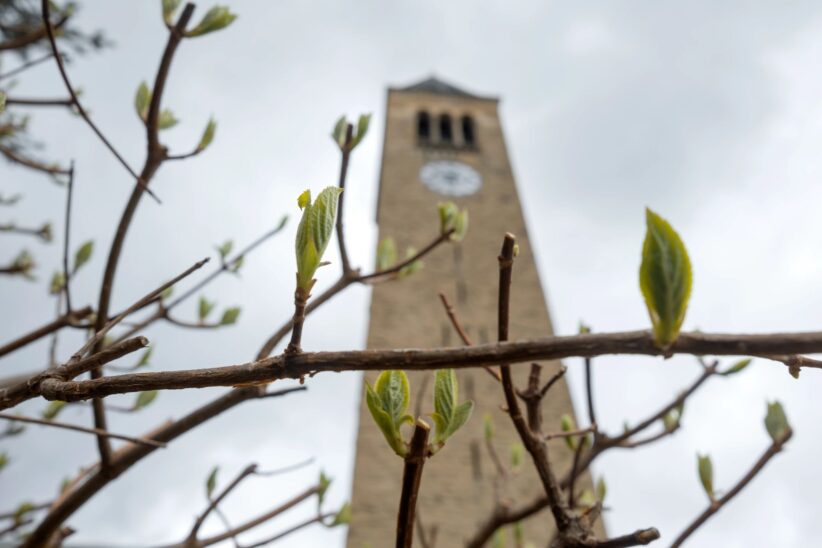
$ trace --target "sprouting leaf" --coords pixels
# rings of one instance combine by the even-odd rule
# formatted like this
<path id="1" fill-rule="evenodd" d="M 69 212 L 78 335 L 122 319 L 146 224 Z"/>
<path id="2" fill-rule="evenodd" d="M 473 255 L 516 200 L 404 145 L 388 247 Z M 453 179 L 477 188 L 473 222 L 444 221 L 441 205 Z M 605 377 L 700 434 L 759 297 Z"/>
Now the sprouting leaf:
<path id="1" fill-rule="evenodd" d="M 228 240 L 220 245 L 215 247 L 222 261 L 224 261 L 231 252 L 233 248 L 233 240 Z"/>
<path id="2" fill-rule="evenodd" d="M 346 501 L 337 513 L 329 526 L 330 527 L 334 527 L 342 525 L 346 525 L 350 524 L 351 520 L 351 508 L 350 504 Z"/>
<path id="3" fill-rule="evenodd" d="M 468 210 L 461 210 L 455 217 L 453 225 L 454 231 L 450 237 L 450 241 L 460 242 L 463 240 L 468 228 Z"/>
<path id="4" fill-rule="evenodd" d="M 347 124 L 347 120 L 345 116 L 341 116 L 337 121 L 332 131 L 331 135 L 333 140 L 341 147 L 345 146 L 345 141 Z"/>
<path id="5" fill-rule="evenodd" d="M 325 495 L 332 481 L 332 479 L 325 475 L 321 470 L 318 485 L 317 497 L 318 495 L 318 509 L 321 508 L 324 501 Z"/>
<path id="6" fill-rule="evenodd" d="M 214 308 L 217 302 L 211 302 L 207 300 L 204 296 L 201 296 L 199 300 L 198 309 L 198 317 L 200 322 L 203 322 L 209 315 Z"/>
<path id="7" fill-rule="evenodd" d="M 65 286 L 66 279 L 64 273 L 61 271 L 54 271 L 50 284 L 49 291 L 50 294 L 55 295 L 59 294 Z"/>
<path id="8" fill-rule="evenodd" d="M 240 307 L 232 307 L 225 310 L 221 318 L 220 323 L 222 325 L 233 325 L 237 320 L 239 316 L 241 311 Z"/>
<path id="9" fill-rule="evenodd" d="M 597 498 L 600 502 L 604 502 L 607 492 L 607 487 L 604 478 L 600 477 L 596 484 L 596 492 Z"/>
<path id="10" fill-rule="evenodd" d="M 153 351 L 153 347 L 149 347 L 142 353 L 140 358 L 135 367 L 135 369 L 143 367 L 149 365 L 151 356 Z"/>
<path id="11" fill-rule="evenodd" d="M 0 470 L 1 470 L 6 466 L 7 466 L 9 462 L 9 458 L 7 453 L 6 452 L 2 452 L 1 454 L 0 452 Z"/>
<path id="12" fill-rule="evenodd" d="M 405 422 L 409 422 L 413 420 L 406 412 L 410 397 L 410 390 L 405 372 L 396 370 L 381 372 L 373 388 L 366 381 L 366 402 L 375 422 L 382 432 L 392 449 L 400 456 L 404 457 L 407 452 L 405 444 L 401 437 L 400 426 Z"/>
<path id="13" fill-rule="evenodd" d="M 216 132 L 217 122 L 212 118 L 210 118 L 198 144 L 197 150 L 201 151 L 206 149 L 212 142 Z"/>
<path id="14" fill-rule="evenodd" d="M 436 426 L 436 431 L 434 439 L 435 443 L 442 444 L 468 420 L 473 409 L 473 402 L 470 400 L 458 405 L 458 385 L 455 369 L 440 369 L 435 372 L 434 395 L 434 404 L 435 412 L 431 415 Z"/>
<path id="15" fill-rule="evenodd" d="M 161 292 L 160 295 L 161 300 L 167 301 L 173 294 L 173 286 L 170 286 Z"/>
<path id="16" fill-rule="evenodd" d="M 494 435 L 494 426 L 492 416 L 487 413 L 484 416 L 484 437 L 487 442 L 492 442 Z"/>
<path id="17" fill-rule="evenodd" d="M 588 507 L 588 508 L 596 506 L 597 502 L 598 502 L 596 497 L 593 492 L 589 489 L 585 489 L 580 496 L 578 500 L 579 505 L 583 507 Z"/>
<path id="18" fill-rule="evenodd" d="M 6 107 L 6 97 L 5 93 L 0 91 L 0 113 L 4 112 Z"/>
<path id="19" fill-rule="evenodd" d="M 36 265 L 32 256 L 28 250 L 24 249 L 16 256 L 11 266 L 16 272 L 18 272 L 27 279 L 33 280 L 34 276 L 30 273 L 35 267 Z"/>
<path id="20" fill-rule="evenodd" d="M 570 432 L 576 429 L 574 421 L 572 417 L 567 414 L 562 414 L 560 422 L 562 432 Z M 576 437 L 572 436 L 565 436 L 564 439 L 566 444 L 568 448 L 572 450 L 576 450 L 577 446 L 577 441 Z"/>
<path id="21" fill-rule="evenodd" d="M 727 376 L 735 374 L 742 371 L 752 362 L 752 358 L 747 358 L 738 361 L 733 365 L 726 370 L 719 373 L 720 375 Z"/>
<path id="22" fill-rule="evenodd" d="M 379 243 L 377 253 L 377 270 L 384 270 L 396 263 L 397 255 L 396 245 L 394 239 L 390 237 L 386 237 Z"/>
<path id="23" fill-rule="evenodd" d="M 521 442 L 517 442 L 512 444 L 510 450 L 510 460 L 512 469 L 515 470 L 519 469 L 522 465 L 524 453 L 524 447 Z"/>
<path id="24" fill-rule="evenodd" d="M 172 25 L 172 19 L 181 1 L 182 0 L 162 0 L 162 5 L 163 17 L 165 21 L 168 25 Z"/>
<path id="25" fill-rule="evenodd" d="M 353 136 L 352 143 L 352 149 L 358 145 L 363 139 L 367 133 L 371 118 L 371 114 L 363 114 L 359 116 L 356 130 L 356 134 Z"/>
<path id="26" fill-rule="evenodd" d="M 175 126 L 179 121 L 171 110 L 164 110 L 160 112 L 158 123 L 158 129 L 163 130 L 168 129 Z"/>
<path id="27" fill-rule="evenodd" d="M 139 86 L 135 96 L 135 109 L 139 118 L 145 122 L 147 118 L 152 96 L 152 93 L 145 81 L 142 81 Z"/>
<path id="28" fill-rule="evenodd" d="M 39 230 L 39 234 L 42 239 L 46 242 L 51 242 L 53 238 L 53 229 L 51 223 L 45 223 Z"/>
<path id="29" fill-rule="evenodd" d="M 422 260 L 416 260 L 400 269 L 398 274 L 400 278 L 403 278 L 411 275 L 417 272 L 425 266 Z M 406 261 L 413 257 L 417 254 L 417 250 L 413 247 L 408 247 L 406 251 L 405 258 Z"/>
<path id="30" fill-rule="evenodd" d="M 312 205 L 309 192 L 305 191 L 298 199 L 298 204 L 303 211 L 302 217 L 298 227 L 295 247 L 297 263 L 297 282 L 298 290 L 308 293 L 313 285 L 313 276 L 319 266 L 324 253 L 333 233 L 339 196 L 343 189 L 336 187 L 326 187 L 317 197 Z"/>
<path id="31" fill-rule="evenodd" d="M 790 436 L 791 428 L 789 424 L 785 413 L 781 405 L 777 400 L 767 404 L 767 413 L 765 419 L 765 423 L 766 429 L 773 442 L 784 442 L 786 437 Z"/>
<path id="32" fill-rule="evenodd" d="M 49 421 L 55 419 L 58 415 L 63 409 L 67 402 L 63 401 L 56 400 L 51 402 L 42 413 L 42 418 Z"/>
<path id="33" fill-rule="evenodd" d="M 668 349 L 677 338 L 686 313 L 692 285 L 692 273 L 690 260 L 682 240 L 667 221 L 650 210 L 646 208 L 646 220 L 647 230 L 642 252 L 642 262 L 640 268 L 640 286 L 652 323 L 656 344 L 662 349 Z"/>
<path id="34" fill-rule="evenodd" d="M 459 211 L 455 203 L 451 202 L 440 202 L 438 205 L 438 211 L 440 223 L 440 233 L 443 234 L 454 228 L 455 219 Z"/>
<path id="35" fill-rule="evenodd" d="M 701 484 L 706 493 L 712 501 L 714 498 L 713 475 L 713 468 L 711 459 L 709 455 L 697 455 L 698 459 L 698 472 Z"/>
<path id="36" fill-rule="evenodd" d="M 513 525 L 513 529 L 515 544 L 515 546 L 520 547 L 524 547 L 525 540 L 524 527 L 522 521 L 518 521 Z"/>
<path id="37" fill-rule="evenodd" d="M 75 252 L 73 272 L 76 272 L 89 261 L 92 255 L 94 244 L 93 240 L 90 240 L 83 243 Z"/>
<path id="38" fill-rule="evenodd" d="M 158 390 L 151 390 L 139 392 L 136 398 L 132 409 L 135 411 L 143 409 L 150 405 L 154 401 L 158 395 Z"/>
<path id="39" fill-rule="evenodd" d="M 16 510 L 14 514 L 14 524 L 18 526 L 22 524 L 26 516 L 26 514 L 34 510 L 35 506 L 33 503 L 27 501 L 20 504 Z"/>
<path id="40" fill-rule="evenodd" d="M 212 32 L 220 30 L 228 26 L 236 19 L 237 15 L 230 12 L 229 7 L 217 5 L 210 9 L 195 28 L 190 31 L 186 32 L 186 36 L 191 37 L 201 36 Z"/>
<path id="41" fill-rule="evenodd" d="M 213 493 L 216 487 L 217 481 L 217 475 L 219 470 L 219 466 L 215 466 L 211 471 L 208 476 L 206 482 L 206 494 L 208 499 L 211 499 Z"/>
<path id="42" fill-rule="evenodd" d="M 506 544 L 505 537 L 505 531 L 503 528 L 499 528 L 492 538 L 492 548 L 505 548 Z"/>

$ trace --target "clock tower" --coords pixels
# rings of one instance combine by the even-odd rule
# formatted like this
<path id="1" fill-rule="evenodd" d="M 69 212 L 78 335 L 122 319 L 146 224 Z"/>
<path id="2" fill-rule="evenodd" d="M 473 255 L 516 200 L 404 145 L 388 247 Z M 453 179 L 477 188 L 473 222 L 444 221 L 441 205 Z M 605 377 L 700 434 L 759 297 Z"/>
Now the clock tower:
<path id="1" fill-rule="evenodd" d="M 368 348 L 461 346 L 437 295 L 442 292 L 451 300 L 469 337 L 476 343 L 489 343 L 496 339 L 498 272 L 497 256 L 505 232 L 517 234 L 520 251 L 515 268 L 511 299 L 511 340 L 550 335 L 552 329 L 501 128 L 497 98 L 474 95 L 437 79 L 431 78 L 407 87 L 389 89 L 377 211 L 380 239 L 393 236 L 399 249 L 424 246 L 438 235 L 437 202 L 450 200 L 470 212 L 470 225 L 463 243 L 441 246 L 425 258 L 423 270 L 401 280 L 373 287 Z M 500 409 L 505 401 L 500 384 L 483 370 L 458 370 L 460 400 L 471 399 L 476 403 L 472 417 L 425 466 L 418 502 L 418 517 L 426 530 L 436 528 L 438 548 L 461 547 L 490 518 L 499 500 L 510 501 L 515 509 L 542 494 L 542 487 L 526 455 L 524 464 L 501 481 L 484 439 L 484 416 L 489 416 L 494 426 L 493 448 L 505 464 L 519 440 L 508 416 Z M 363 401 L 361 405 L 352 500 L 352 519 L 348 539 L 348 548 L 382 548 L 393 545 L 403 464 L 387 445 Z M 559 381 L 543 404 L 545 430 L 559 430 L 561 414 L 574 414 L 565 381 Z M 422 416 L 433 411 L 432 372 L 410 372 L 412 412 Z M 554 524 L 546 510 L 523 522 L 526 539 L 543 545 L 551 536 Z M 552 460 L 561 474 L 569 467 L 572 454 L 561 444 L 551 445 Z M 524 388 L 529 367 L 514 367 L 516 384 Z M 545 380 L 558 370 L 559 362 L 544 362 L 543 373 Z M 372 385 L 376 374 L 365 374 Z"/>

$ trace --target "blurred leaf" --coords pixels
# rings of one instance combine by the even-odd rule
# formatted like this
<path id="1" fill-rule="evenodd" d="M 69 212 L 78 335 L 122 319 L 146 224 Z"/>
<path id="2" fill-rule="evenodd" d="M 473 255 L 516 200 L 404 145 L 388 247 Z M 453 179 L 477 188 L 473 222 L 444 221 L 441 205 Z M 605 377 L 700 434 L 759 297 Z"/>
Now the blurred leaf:
<path id="1" fill-rule="evenodd" d="M 158 123 L 158 130 L 164 130 L 173 127 L 178 124 L 179 120 L 175 116 L 172 111 L 168 110 L 162 110 L 159 116 Z"/>
<path id="2" fill-rule="evenodd" d="M 351 520 L 351 513 L 352 513 L 350 504 L 346 501 L 337 513 L 334 518 L 329 527 L 334 527 L 342 525 L 346 525 L 350 524 Z"/>
<path id="3" fill-rule="evenodd" d="M 145 81 L 142 81 L 139 86 L 135 96 L 135 109 L 139 118 L 145 122 L 147 118 L 152 96 L 152 93 Z"/>
<path id="4" fill-rule="evenodd" d="M 698 472 L 701 483 L 710 500 L 714 500 L 713 474 L 713 468 L 711 459 L 709 455 L 697 455 L 698 459 Z"/>
<path id="5" fill-rule="evenodd" d="M 436 427 L 434 442 L 438 444 L 444 444 L 447 439 L 463 426 L 470 416 L 473 409 L 473 401 L 468 401 L 458 404 L 458 385 L 455 369 L 440 369 L 435 372 L 434 395 L 434 404 L 435 412 L 431 415 L 434 420 Z"/>
<path id="6" fill-rule="evenodd" d="M 173 294 L 173 286 L 170 286 L 161 292 L 160 295 L 161 300 L 168 300 Z"/>
<path id="7" fill-rule="evenodd" d="M 454 228 L 455 219 L 459 211 L 455 203 L 448 201 L 450 202 L 441 202 L 437 204 L 440 223 L 440 233 L 443 234 Z"/>
<path id="8" fill-rule="evenodd" d="M 424 267 L 424 263 L 420 260 L 416 260 L 402 268 L 397 275 L 401 278 L 407 277 L 414 274 L 420 270 Z M 406 251 L 405 258 L 404 260 L 408 260 L 413 257 L 417 254 L 417 250 L 413 247 L 408 247 Z"/>
<path id="9" fill-rule="evenodd" d="M 7 453 L 6 452 L 2 452 L 1 454 L 0 452 L 0 471 L 7 466 L 9 462 L 9 458 Z"/>
<path id="10" fill-rule="evenodd" d="M 217 475 L 219 470 L 219 466 L 215 466 L 211 471 L 208 476 L 206 482 L 206 490 L 207 498 L 210 500 L 214 491 L 216 487 L 217 481 Z"/>
<path id="11" fill-rule="evenodd" d="M 607 487 L 604 478 L 600 477 L 596 484 L 596 494 L 597 498 L 600 502 L 604 502 L 607 492 Z"/>
<path id="12" fill-rule="evenodd" d="M 154 401 L 158 395 L 158 390 L 151 390 L 139 392 L 136 398 L 134 405 L 132 409 L 135 411 L 143 409 L 150 405 Z"/>
<path id="13" fill-rule="evenodd" d="M 1 90 L 0 92 L 0 113 L 4 112 L 6 107 L 6 95 Z"/>
<path id="14" fill-rule="evenodd" d="M 358 145 L 363 139 L 366 135 L 370 124 L 371 114 L 364 114 L 359 116 L 357 125 L 356 132 L 353 136 L 351 147 L 352 149 Z"/>
<path id="15" fill-rule="evenodd" d="M 589 489 L 585 489 L 580 496 L 578 500 L 579 505 L 585 507 L 595 507 L 598 501 L 596 497 L 593 492 Z"/>
<path id="16" fill-rule="evenodd" d="M 164 21 L 169 25 L 172 25 L 173 23 L 172 19 L 181 1 L 182 0 L 162 0 L 162 8 Z"/>
<path id="17" fill-rule="evenodd" d="M 790 435 L 791 429 L 785 413 L 781 405 L 777 400 L 767 404 L 767 413 L 765 419 L 765 426 L 767 431 L 773 442 L 783 442 L 786 436 Z"/>
<path id="18" fill-rule="evenodd" d="M 483 427 L 484 425 L 484 437 L 487 442 L 492 442 L 494 435 L 494 426 L 492 417 L 488 412 L 484 416 Z"/>
<path id="19" fill-rule="evenodd" d="M 450 237 L 450 241 L 460 242 L 463 240 L 468 228 L 468 210 L 462 210 L 455 217 L 453 226 L 454 228 L 454 233 Z"/>
<path id="20" fill-rule="evenodd" d="M 89 261 L 92 255 L 94 246 L 93 240 L 87 240 L 75 251 L 73 272 L 76 272 Z"/>
<path id="21" fill-rule="evenodd" d="M 324 501 L 326 493 L 332 481 L 332 479 L 325 475 L 321 470 L 318 485 L 318 510 L 320 509 Z"/>
<path id="22" fill-rule="evenodd" d="M 221 245 L 215 247 L 223 263 L 227 257 L 231 252 L 233 248 L 233 240 L 227 240 Z"/>
<path id="23" fill-rule="evenodd" d="M 66 279 L 64 273 L 61 271 L 54 271 L 50 284 L 49 291 L 50 294 L 55 295 L 60 294 L 64 287 Z"/>
<path id="24" fill-rule="evenodd" d="M 396 263 L 397 257 L 397 252 L 396 245 L 393 238 L 389 237 L 385 237 L 379 244 L 377 252 L 377 271 L 386 270 Z"/>
<path id="25" fill-rule="evenodd" d="M 563 414 L 560 421 L 561 427 L 562 432 L 570 432 L 576 429 L 574 421 L 572 417 L 567 414 Z M 577 446 L 577 441 L 576 437 L 572 436 L 565 436 L 564 440 L 567 446 L 571 450 L 576 450 Z"/>
<path id="26" fill-rule="evenodd" d="M 512 444 L 510 450 L 510 454 L 511 466 L 513 470 L 519 469 L 522 464 L 523 460 L 524 452 L 524 447 L 521 442 L 517 442 Z"/>
<path id="27" fill-rule="evenodd" d="M 140 358 L 135 367 L 135 369 L 143 367 L 149 365 L 151 356 L 153 351 L 153 347 L 148 347 L 142 354 Z"/>
<path id="28" fill-rule="evenodd" d="M 244 255 L 241 255 L 234 260 L 231 264 L 229 271 L 234 274 L 238 274 L 244 263 Z"/>
<path id="29" fill-rule="evenodd" d="M 220 325 L 233 325 L 237 320 L 239 316 L 241 311 L 240 307 L 232 307 L 225 310 L 220 321 Z"/>
<path id="30" fill-rule="evenodd" d="M 345 116 L 341 116 L 337 121 L 331 135 L 333 140 L 342 148 L 345 144 L 346 131 L 347 127 L 347 121 Z"/>
<path id="31" fill-rule="evenodd" d="M 56 401 L 51 401 L 42 414 L 42 418 L 49 421 L 54 420 L 63 409 L 67 402 L 63 401 L 55 400 Z"/>
<path id="32" fill-rule="evenodd" d="M 413 420 L 406 412 L 410 397 L 410 390 L 405 372 L 397 370 L 382 371 L 377 379 L 373 388 L 366 381 L 366 401 L 370 412 L 375 422 L 382 432 L 390 446 L 398 455 L 404 457 L 407 451 L 405 444 L 401 437 L 400 426 L 405 422 L 412 422 Z"/>
<path id="33" fill-rule="evenodd" d="M 524 527 L 522 522 L 518 521 L 513 525 L 513 529 L 515 544 L 518 548 L 523 546 L 525 541 L 524 534 Z"/>
<path id="34" fill-rule="evenodd" d="M 504 529 L 502 528 L 497 530 L 492 539 L 492 548 L 505 548 L 506 545 Z"/>
<path id="35" fill-rule="evenodd" d="M 236 19 L 237 15 L 231 13 L 229 7 L 217 5 L 210 9 L 195 28 L 185 33 L 186 37 L 193 37 L 202 36 L 211 32 L 220 30 L 228 26 Z"/>
<path id="36" fill-rule="evenodd" d="M 738 361 L 728 369 L 724 371 L 719 373 L 720 375 L 727 376 L 735 374 L 743 370 L 752 362 L 752 358 L 747 358 Z"/>
<path id="37" fill-rule="evenodd" d="M 34 510 L 35 506 L 33 503 L 27 501 L 20 504 L 16 510 L 14 514 L 14 524 L 18 525 L 22 524 L 26 516 L 26 514 Z"/>
<path id="38" fill-rule="evenodd" d="M 667 221 L 650 210 L 646 208 L 646 220 L 647 230 L 642 253 L 642 261 L 640 269 L 640 287 L 651 318 L 656 344 L 662 349 L 668 349 L 677 338 L 686 313 L 692 285 L 692 273 L 690 260 L 682 240 Z"/>
<path id="39" fill-rule="evenodd" d="M 53 238 L 53 229 L 51 223 L 45 223 L 39 230 L 39 234 L 41 238 L 46 242 L 51 242 Z"/>
<path id="40" fill-rule="evenodd" d="M 197 150 L 201 151 L 206 149 L 212 142 L 214 138 L 216 132 L 217 122 L 212 118 L 210 118 L 198 144 Z"/>
<path id="41" fill-rule="evenodd" d="M 199 300 L 198 307 L 198 317 L 200 322 L 203 322 L 209 315 L 214 308 L 217 302 L 211 302 L 207 300 L 204 296 L 201 296 Z"/>

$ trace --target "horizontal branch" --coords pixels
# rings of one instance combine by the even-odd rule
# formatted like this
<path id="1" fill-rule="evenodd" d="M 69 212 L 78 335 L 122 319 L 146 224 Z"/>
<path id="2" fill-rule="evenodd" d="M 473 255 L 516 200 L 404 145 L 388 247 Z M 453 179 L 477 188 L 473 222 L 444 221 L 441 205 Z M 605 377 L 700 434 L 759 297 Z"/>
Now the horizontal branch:
<path id="1" fill-rule="evenodd" d="M 45 379 L 40 386 L 40 393 L 48 399 L 71 401 L 146 390 L 199 388 L 270 382 L 285 379 L 295 379 L 329 371 L 337 372 L 396 369 L 409 370 L 428 370 L 446 368 L 472 368 L 504 363 L 517 363 L 573 357 L 588 357 L 613 354 L 658 356 L 664 353 L 655 346 L 651 331 L 633 331 L 544 337 L 539 339 L 455 348 L 378 350 L 304 353 L 298 355 L 278 356 L 244 364 L 201 369 L 129 374 L 85 381 L 62 382 L 55 379 Z M 760 334 L 710 334 L 692 332 L 681 334 L 676 343 L 667 350 L 667 354 L 724 355 L 798 354 L 822 352 L 822 332 Z"/>
<path id="2" fill-rule="evenodd" d="M 71 424 L 13 414 L 4 413 L 0 413 L 0 419 L 8 420 L 54 427 L 107 437 L 132 442 L 130 443 L 142 444 L 162 448 L 166 447 L 165 443 L 147 439 L 113 433 L 108 431 L 95 428 L 89 428 Z"/>
<path id="3" fill-rule="evenodd" d="M 53 321 L 46 324 L 0 347 L 0 357 L 27 345 L 62 328 L 73 324 L 91 315 L 92 311 L 91 307 L 86 307 L 61 316 Z"/>

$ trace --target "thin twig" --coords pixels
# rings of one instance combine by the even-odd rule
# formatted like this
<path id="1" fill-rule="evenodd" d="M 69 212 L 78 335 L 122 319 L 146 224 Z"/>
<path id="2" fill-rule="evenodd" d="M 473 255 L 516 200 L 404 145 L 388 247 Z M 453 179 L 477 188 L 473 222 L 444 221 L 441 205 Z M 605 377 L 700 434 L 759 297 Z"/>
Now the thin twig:
<path id="1" fill-rule="evenodd" d="M 162 448 L 166 447 L 165 443 L 152 440 L 124 435 L 101 430 L 96 428 L 88 428 L 76 425 L 49 420 L 42 419 L 14 414 L 4 413 L 0 413 L 0 419 L 2 419 L 46 426 L 50 426 L 65 429 L 116 439 L 127 441 L 137 444 L 142 444 Z"/>
<path id="2" fill-rule="evenodd" d="M 66 300 L 66 310 L 69 315 L 72 310 L 70 291 L 70 281 L 71 273 L 69 269 L 69 262 L 70 234 L 71 220 L 72 202 L 74 178 L 74 161 L 72 160 L 68 173 L 67 191 L 65 215 L 63 255 L 62 259 L 63 267 L 64 284 L 62 289 Z"/>
<path id="3" fill-rule="evenodd" d="M 746 486 L 755 477 L 759 474 L 764 467 L 774 456 L 780 452 L 785 444 L 792 437 L 793 431 L 789 428 L 782 436 L 772 441 L 769 447 L 742 479 L 722 497 L 712 502 L 707 509 L 703 512 L 679 535 L 671 546 L 671 548 L 676 548 L 682 545 L 688 537 L 692 534 L 712 516 L 720 510 Z"/>
<path id="4" fill-rule="evenodd" d="M 399 509 L 398 513 L 396 533 L 396 548 L 412 548 L 416 507 L 425 461 L 429 455 L 428 444 L 428 439 L 430 431 L 430 426 L 422 420 L 417 418 L 407 454 L 404 459 L 404 467 Z"/>
<path id="5" fill-rule="evenodd" d="M 91 307 L 85 307 L 61 316 L 50 322 L 4 345 L 0 346 L 0 356 L 3 356 L 27 345 L 64 327 L 72 325 L 87 317 L 93 313 Z"/>

